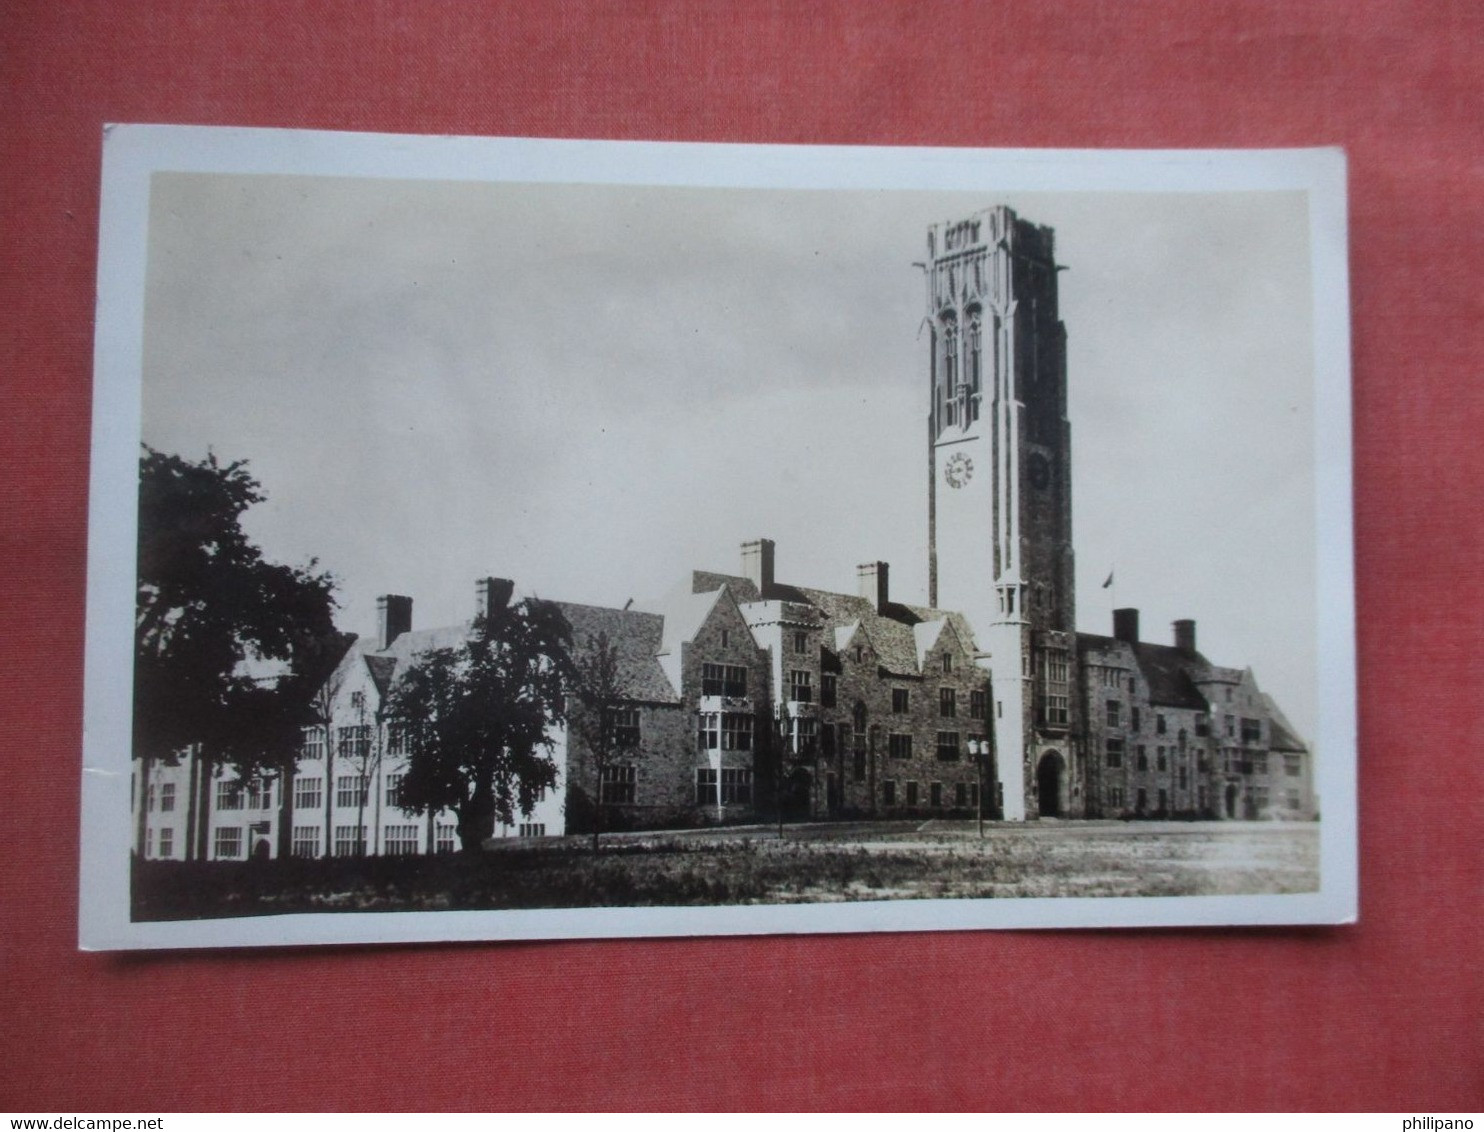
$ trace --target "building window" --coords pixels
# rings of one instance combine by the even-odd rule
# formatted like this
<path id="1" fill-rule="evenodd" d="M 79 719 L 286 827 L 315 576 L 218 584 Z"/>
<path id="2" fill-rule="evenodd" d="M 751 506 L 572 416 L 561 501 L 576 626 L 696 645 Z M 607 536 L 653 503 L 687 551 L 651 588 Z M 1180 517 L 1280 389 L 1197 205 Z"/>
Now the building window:
<path id="1" fill-rule="evenodd" d="M 158 830 L 158 838 L 157 857 L 168 860 L 173 854 L 173 828 L 165 827 Z"/>
<path id="2" fill-rule="evenodd" d="M 812 684 L 811 673 L 806 670 L 791 670 L 789 674 L 789 697 L 792 701 L 804 703 L 812 702 Z"/>
<path id="3" fill-rule="evenodd" d="M 856 646 L 854 650 L 854 660 L 858 663 L 862 662 L 864 658 L 864 650 L 862 646 Z"/>
<path id="4" fill-rule="evenodd" d="M 365 709 L 365 696 L 363 691 L 353 691 L 350 697 L 350 706 L 352 711 L 358 713 L 363 713 Z"/>
<path id="5" fill-rule="evenodd" d="M 837 693 L 837 678 L 835 674 L 826 673 L 821 676 L 821 689 L 820 702 L 823 707 L 836 707 Z"/>
<path id="6" fill-rule="evenodd" d="M 387 855 L 412 855 L 418 853 L 418 843 L 417 826 L 413 824 L 386 825 L 383 836 L 383 852 Z"/>
<path id="7" fill-rule="evenodd" d="M 752 749 L 753 719 L 750 715 L 733 713 L 723 715 L 722 726 L 722 750 L 748 751 Z"/>
<path id="8" fill-rule="evenodd" d="M 930 807 L 935 808 L 942 808 L 942 783 L 934 781 L 930 785 Z"/>
<path id="9" fill-rule="evenodd" d="M 436 827 L 435 852 L 442 853 L 450 853 L 456 850 L 456 825 L 449 823 L 439 823 Z"/>
<path id="10" fill-rule="evenodd" d="M 1241 722 L 1241 741 L 1245 744 L 1259 744 L 1262 740 L 1261 722 L 1255 719 L 1243 718 Z"/>
<path id="11" fill-rule="evenodd" d="M 605 804 L 634 804 L 636 795 L 636 768 L 631 764 L 604 766 L 601 771 L 601 801 Z"/>
<path id="12" fill-rule="evenodd" d="M 1286 803 L 1288 808 L 1296 810 L 1301 808 L 1301 799 L 1300 792 L 1296 790 L 1288 790 L 1286 793 Z M 167 855 L 166 851 L 162 849 L 162 856 Z M 162 830 L 162 835 L 168 833 L 168 830 Z"/>
<path id="13" fill-rule="evenodd" d="M 322 799 L 321 788 L 322 784 L 320 778 L 296 777 L 294 785 L 294 806 L 296 810 L 303 810 L 315 808 L 321 805 Z"/>
<path id="14" fill-rule="evenodd" d="M 953 687 L 941 687 L 940 692 L 940 716 L 944 718 L 956 718 L 957 692 Z"/>
<path id="15" fill-rule="evenodd" d="M 355 856 L 363 854 L 365 843 L 365 831 L 360 826 L 350 825 L 340 825 L 335 827 L 334 856 L 339 857 Z"/>
<path id="16" fill-rule="evenodd" d="M 942 656 L 942 673 L 947 674 L 953 673 L 954 668 L 954 659 L 952 654 L 945 652 Z"/>
<path id="17" fill-rule="evenodd" d="M 792 720 L 790 727 L 791 747 L 794 754 L 801 754 L 812 750 L 817 743 L 818 735 L 818 721 L 811 717 L 797 717 Z"/>
<path id="18" fill-rule="evenodd" d="M 1165 813 L 1168 811 L 1168 804 L 1167 791 L 1163 789 L 1158 790 L 1158 812 Z"/>
<path id="19" fill-rule="evenodd" d="M 982 380 L 982 321 L 979 313 L 976 309 L 970 315 L 966 331 L 966 347 L 967 375 L 970 395 L 968 409 L 970 422 L 977 420 L 979 416 L 979 397 Z"/>
<path id="20" fill-rule="evenodd" d="M 385 804 L 392 807 L 402 807 L 402 787 L 405 777 L 405 773 L 394 773 L 386 775 L 385 782 Z"/>
<path id="21" fill-rule="evenodd" d="M 409 751 L 409 729 L 406 723 L 398 721 L 386 724 L 387 748 L 387 754 L 393 756 L 405 756 Z"/>
<path id="22" fill-rule="evenodd" d="M 1182 765 L 1178 769 L 1178 785 L 1181 790 L 1187 789 L 1188 785 L 1188 772 L 1186 767 Z"/>
<path id="23" fill-rule="evenodd" d="M 218 811 L 226 811 L 239 810 L 244 807 L 244 794 L 240 784 L 236 782 L 218 781 L 216 792 L 216 807 Z"/>
<path id="24" fill-rule="evenodd" d="M 720 632 L 720 642 L 721 648 L 725 649 L 729 647 L 730 641 L 730 633 L 728 629 L 722 629 Z"/>
<path id="25" fill-rule="evenodd" d="M 1141 771 L 1147 771 L 1148 767 L 1147 748 L 1143 745 L 1139 745 L 1137 749 L 1136 764 L 1136 768 Z"/>
<path id="26" fill-rule="evenodd" d="M 1167 762 L 1166 749 L 1163 745 L 1157 748 L 1157 770 L 1163 773 L 1167 768 Z"/>
<path id="27" fill-rule="evenodd" d="M 1051 725 L 1066 725 L 1068 721 L 1068 697 L 1063 695 L 1045 695 L 1044 700 L 1044 723 Z"/>
<path id="28" fill-rule="evenodd" d="M 154 784 L 150 784 L 147 789 L 147 802 L 146 807 L 148 812 L 154 812 L 156 809 L 156 788 Z"/>
<path id="29" fill-rule="evenodd" d="M 1270 795 L 1269 788 L 1265 787 L 1255 787 L 1253 791 L 1254 801 L 1257 808 L 1260 811 L 1266 810 L 1270 804 Z"/>
<path id="30" fill-rule="evenodd" d="M 1156 733 L 1161 735 L 1166 734 L 1167 728 L 1166 717 L 1162 714 L 1156 714 Z"/>
<path id="31" fill-rule="evenodd" d="M 970 718 L 974 720 L 984 720 L 987 716 L 987 693 L 980 689 L 970 690 L 969 699 Z"/>
<path id="32" fill-rule="evenodd" d="M 325 737 L 324 730 L 319 726 L 303 727 L 300 750 L 300 758 L 307 760 L 323 759 L 325 751 Z"/>
<path id="33" fill-rule="evenodd" d="M 959 782 L 955 784 L 955 806 L 959 808 L 965 807 L 968 803 L 968 784 L 963 782 Z"/>
<path id="34" fill-rule="evenodd" d="M 702 751 L 717 750 L 719 743 L 722 750 L 748 750 L 752 749 L 753 716 L 743 713 L 724 713 L 719 716 L 713 712 L 700 715 L 699 736 L 699 746 Z"/>
<path id="35" fill-rule="evenodd" d="M 918 803 L 918 783 L 914 781 L 910 781 L 906 783 L 906 805 L 915 807 Z"/>
<path id="36" fill-rule="evenodd" d="M 1143 815 L 1147 810 L 1147 793 L 1145 789 L 1141 788 L 1137 791 L 1135 807 L 1137 813 Z"/>
<path id="37" fill-rule="evenodd" d="M 911 734 L 891 733 L 888 737 L 888 756 L 893 759 L 910 759 L 912 755 L 913 738 Z"/>
<path id="38" fill-rule="evenodd" d="M 747 668 L 743 666 L 707 663 L 703 665 L 702 684 L 702 694 L 709 696 L 743 697 L 747 694 Z"/>
<path id="39" fill-rule="evenodd" d="M 1227 737 L 1231 738 L 1235 738 L 1235 717 L 1227 716 L 1225 720 L 1225 728 Z M 1230 693 L 1228 691 L 1228 701 L 1230 697 Z"/>
<path id="40" fill-rule="evenodd" d="M 1197 737 L 1209 737 L 1210 733 L 1210 721 L 1208 716 L 1204 713 L 1198 713 L 1195 718 L 1194 727 L 1194 732 Z"/>
<path id="41" fill-rule="evenodd" d="M 1106 703 L 1106 714 L 1107 726 L 1112 727 L 1119 727 L 1121 724 L 1121 706 L 1118 700 L 1108 700 Z"/>
<path id="42" fill-rule="evenodd" d="M 366 782 L 357 775 L 342 775 L 337 777 L 336 806 L 348 808 L 365 806 L 367 798 Z"/>
<path id="43" fill-rule="evenodd" d="M 888 807 L 896 805 L 896 783 L 892 780 L 885 780 L 883 783 L 883 805 Z"/>
<path id="44" fill-rule="evenodd" d="M 337 756 L 343 758 L 352 758 L 364 760 L 370 757 L 370 733 L 371 729 L 369 725 L 341 726 L 337 733 Z"/>
<path id="45" fill-rule="evenodd" d="M 910 693 L 908 689 L 902 688 L 892 688 L 892 710 L 894 714 L 907 714 L 910 709 Z"/>
<path id="46" fill-rule="evenodd" d="M 243 832 L 240 827 L 220 827 L 215 830 L 214 841 L 214 859 L 227 860 L 239 859 L 242 855 L 242 844 Z"/>
<path id="47" fill-rule="evenodd" d="M 1285 754 L 1283 757 L 1285 775 L 1289 777 L 1299 777 L 1302 773 L 1302 758 L 1298 755 Z"/>
<path id="48" fill-rule="evenodd" d="M 160 812 L 173 812 L 175 808 L 176 788 L 174 783 L 166 782 L 160 786 Z"/>
<path id="49" fill-rule="evenodd" d="M 247 791 L 247 807 L 251 809 L 263 810 L 273 808 L 273 780 L 261 780 L 250 785 Z"/>
<path id="50" fill-rule="evenodd" d="M 1107 804 L 1110 809 L 1122 809 L 1124 802 L 1124 792 L 1122 786 L 1110 786 L 1107 791 Z"/>
<path id="51" fill-rule="evenodd" d="M 1139 707 L 1135 706 L 1131 708 L 1130 729 L 1136 732 L 1141 729 L 1141 712 Z"/>
<path id="52" fill-rule="evenodd" d="M 1036 661 L 1039 679 L 1040 721 L 1045 725 L 1064 726 L 1068 723 L 1068 691 L 1069 665 L 1066 651 L 1062 649 L 1044 649 L 1037 654 Z"/>
<path id="53" fill-rule="evenodd" d="M 936 756 L 939 761 L 957 761 L 960 757 L 960 734 L 956 731 L 937 731 Z"/>
<path id="54" fill-rule="evenodd" d="M 316 826 L 305 826 L 295 825 L 293 829 L 291 852 L 293 856 L 311 858 L 318 857 L 320 852 L 320 829 Z"/>
<path id="55" fill-rule="evenodd" d="M 546 836 L 546 828 L 545 823 L 536 823 L 528 822 L 519 824 L 518 834 L 520 838 L 535 837 L 542 837 Z"/>
<path id="56" fill-rule="evenodd" d="M 1124 742 L 1122 738 L 1108 737 L 1105 742 L 1105 765 L 1110 768 L 1120 768 L 1123 762 L 1124 748 Z"/>
<path id="57" fill-rule="evenodd" d="M 808 636 L 806 632 L 800 631 L 796 631 L 793 635 L 793 650 L 795 654 L 803 654 L 807 653 Z"/>
<path id="58" fill-rule="evenodd" d="M 720 805 L 750 805 L 752 801 L 752 770 L 744 768 L 722 768 L 720 775 Z M 715 768 L 698 768 L 696 772 L 696 804 L 701 806 L 718 804 L 717 792 L 718 776 Z"/>
<path id="59" fill-rule="evenodd" d="M 641 743 L 640 709 L 633 707 L 623 707 L 606 709 L 612 743 L 615 749 L 631 749 L 639 747 Z"/>

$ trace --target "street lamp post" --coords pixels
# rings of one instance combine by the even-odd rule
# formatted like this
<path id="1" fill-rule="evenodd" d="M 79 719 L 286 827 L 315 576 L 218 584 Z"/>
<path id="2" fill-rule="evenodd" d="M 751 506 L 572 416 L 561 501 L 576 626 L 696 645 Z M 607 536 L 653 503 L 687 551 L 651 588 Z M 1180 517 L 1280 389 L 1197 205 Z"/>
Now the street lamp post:
<path id="1" fill-rule="evenodd" d="M 988 751 L 988 743 L 977 739 L 970 739 L 967 744 L 970 755 L 976 763 L 977 787 L 976 792 L 978 831 L 978 836 L 982 841 L 984 820 L 983 814 L 984 778 L 983 769 L 985 755 Z"/>

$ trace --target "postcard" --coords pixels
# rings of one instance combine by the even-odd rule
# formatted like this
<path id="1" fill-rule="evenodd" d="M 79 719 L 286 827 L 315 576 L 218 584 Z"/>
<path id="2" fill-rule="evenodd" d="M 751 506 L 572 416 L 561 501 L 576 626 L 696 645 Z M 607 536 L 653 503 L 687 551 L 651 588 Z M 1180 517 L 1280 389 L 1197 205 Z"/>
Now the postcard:
<path id="1" fill-rule="evenodd" d="M 1357 917 L 1354 674 L 1345 165 L 1339 150 L 1102 152 L 800 147 L 465 138 L 121 125 L 104 131 L 87 625 L 80 940 L 86 949 L 996 928 L 1345 923 Z"/>

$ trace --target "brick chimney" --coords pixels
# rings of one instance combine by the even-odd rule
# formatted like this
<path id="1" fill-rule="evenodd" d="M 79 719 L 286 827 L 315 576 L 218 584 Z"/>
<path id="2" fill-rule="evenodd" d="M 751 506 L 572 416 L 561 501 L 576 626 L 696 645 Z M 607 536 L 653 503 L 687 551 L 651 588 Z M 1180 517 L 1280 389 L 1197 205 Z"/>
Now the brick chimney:
<path id="1" fill-rule="evenodd" d="M 1132 644 L 1139 643 L 1139 611 L 1135 608 L 1122 608 L 1113 610 L 1113 622 L 1114 638 Z"/>
<path id="2" fill-rule="evenodd" d="M 763 538 L 741 544 L 743 575 L 753 582 L 759 592 L 759 596 L 765 598 L 774 586 L 774 571 L 775 545 L 774 540 Z"/>
<path id="3" fill-rule="evenodd" d="M 475 610 L 476 618 L 487 618 L 494 612 L 507 606 L 513 594 L 514 582 L 508 579 L 493 577 L 486 577 L 476 580 L 476 597 Z"/>
<path id="4" fill-rule="evenodd" d="M 857 569 L 858 576 L 859 596 L 872 601 L 878 613 L 885 611 L 889 601 L 889 567 L 887 563 L 878 561 L 859 565 Z"/>
<path id="5" fill-rule="evenodd" d="M 1173 621 L 1174 644 L 1177 649 L 1192 653 L 1196 651 L 1196 622 L 1190 618 Z"/>
<path id="6" fill-rule="evenodd" d="M 401 635 L 411 630 L 413 599 L 408 596 L 388 594 L 377 598 L 377 650 L 385 650 Z"/>

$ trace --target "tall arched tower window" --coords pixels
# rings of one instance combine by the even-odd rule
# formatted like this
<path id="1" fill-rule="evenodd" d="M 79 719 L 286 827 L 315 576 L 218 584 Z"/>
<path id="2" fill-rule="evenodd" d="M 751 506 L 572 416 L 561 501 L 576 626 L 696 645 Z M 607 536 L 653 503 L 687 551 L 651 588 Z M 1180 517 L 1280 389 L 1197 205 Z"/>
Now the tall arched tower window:
<path id="1" fill-rule="evenodd" d="M 940 335 L 941 342 L 939 399 L 940 407 L 940 428 L 958 423 L 956 392 L 959 379 L 959 328 L 954 314 L 947 313 L 942 316 Z"/>
<path id="2" fill-rule="evenodd" d="M 967 404 L 968 422 L 976 421 L 979 417 L 980 397 L 982 386 L 982 319 L 980 309 L 974 308 L 969 312 L 966 333 L 965 351 L 968 390 L 969 396 Z"/>

